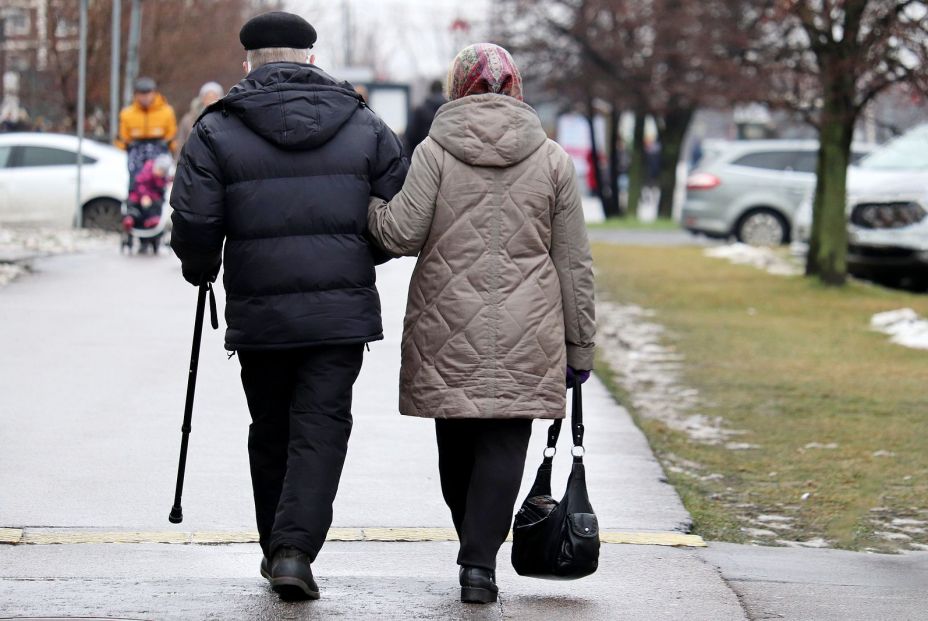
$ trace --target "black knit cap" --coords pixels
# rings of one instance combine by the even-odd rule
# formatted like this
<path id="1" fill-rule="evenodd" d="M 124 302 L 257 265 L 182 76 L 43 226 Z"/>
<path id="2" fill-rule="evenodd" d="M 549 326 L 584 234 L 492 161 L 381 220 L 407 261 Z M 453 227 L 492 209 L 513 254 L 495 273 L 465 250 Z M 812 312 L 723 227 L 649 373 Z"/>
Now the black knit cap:
<path id="1" fill-rule="evenodd" d="M 316 41 L 317 34 L 313 26 L 300 16 L 287 12 L 275 11 L 259 15 L 246 22 L 240 31 L 240 40 L 246 51 L 265 48 L 281 48 L 310 49 Z"/>

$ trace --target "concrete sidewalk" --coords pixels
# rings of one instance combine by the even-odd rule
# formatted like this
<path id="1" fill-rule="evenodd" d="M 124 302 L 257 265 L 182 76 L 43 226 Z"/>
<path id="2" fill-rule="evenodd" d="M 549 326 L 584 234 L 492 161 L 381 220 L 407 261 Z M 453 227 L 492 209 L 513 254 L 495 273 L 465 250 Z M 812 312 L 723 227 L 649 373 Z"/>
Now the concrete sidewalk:
<path id="1" fill-rule="evenodd" d="M 177 527 L 166 522 L 173 491 L 195 291 L 182 281 L 174 258 L 121 257 L 114 251 L 39 260 L 37 273 L 0 289 L 0 341 L 4 346 L 0 369 L 0 540 L 17 545 L 0 545 L 0 616 L 103 616 L 142 619 L 272 619 L 308 616 L 372 619 L 525 618 L 596 619 L 895 618 L 925 619 L 922 592 L 897 584 L 896 573 L 921 577 L 928 555 L 887 562 L 855 573 L 853 585 L 872 585 L 853 610 L 836 604 L 848 591 L 829 581 L 818 551 L 774 551 L 738 546 L 691 547 L 700 541 L 686 535 L 690 517 L 668 483 L 640 431 L 594 377 L 585 390 L 589 490 L 607 541 L 675 543 L 683 546 L 604 544 L 599 572 L 575 582 L 551 582 L 516 577 L 508 563 L 508 543 L 499 556 L 500 605 L 470 608 L 457 602 L 456 544 L 449 540 L 451 523 L 439 489 L 433 423 L 396 414 L 399 341 L 411 260 L 396 261 L 378 270 L 387 339 L 372 346 L 356 388 L 354 429 L 335 513 L 335 527 L 315 566 L 324 598 L 317 603 L 281 604 L 257 573 L 261 553 L 255 543 L 197 544 L 255 541 L 245 440 L 249 420 L 238 377 L 239 362 L 225 358 L 221 333 L 205 333 L 184 500 L 185 522 Z M 541 457 L 545 424 L 537 421 L 523 486 L 526 491 Z M 553 483 L 559 492 L 567 478 L 569 434 L 564 433 Z M 798 564 L 818 568 L 794 584 L 776 571 Z M 839 558 L 848 568 L 873 557 L 851 554 Z M 892 598 L 892 617 L 876 614 Z M 853 616 L 829 616 L 836 609 Z"/>

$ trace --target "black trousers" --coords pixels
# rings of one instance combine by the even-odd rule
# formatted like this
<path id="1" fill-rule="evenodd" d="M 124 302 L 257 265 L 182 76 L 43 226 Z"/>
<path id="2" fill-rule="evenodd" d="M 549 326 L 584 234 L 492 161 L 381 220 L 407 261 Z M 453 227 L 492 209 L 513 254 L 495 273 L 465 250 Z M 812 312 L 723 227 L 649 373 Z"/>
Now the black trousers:
<path id="1" fill-rule="evenodd" d="M 363 344 L 270 351 L 239 351 L 238 355 L 242 368 L 241 377 L 252 419 L 249 434 L 248 445 L 256 515 L 261 547 L 269 560 L 278 547 L 286 545 L 300 549 L 314 559 L 321 548 L 332 521 L 332 509 L 345 459 L 352 423 L 351 408 L 352 388 L 362 365 Z"/>
<path id="2" fill-rule="evenodd" d="M 452 519 L 460 541 L 458 564 L 495 570 L 497 554 L 511 527 L 514 507 L 521 483 L 532 424 L 531 419 L 436 419 L 436 429 L 441 487 L 445 501 L 451 511 Z"/>

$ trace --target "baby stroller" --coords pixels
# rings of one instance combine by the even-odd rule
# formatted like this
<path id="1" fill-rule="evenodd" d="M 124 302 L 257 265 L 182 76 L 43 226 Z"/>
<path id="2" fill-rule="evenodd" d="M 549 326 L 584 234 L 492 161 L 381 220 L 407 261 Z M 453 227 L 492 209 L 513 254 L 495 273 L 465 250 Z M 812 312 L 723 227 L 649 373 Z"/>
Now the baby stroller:
<path id="1" fill-rule="evenodd" d="M 153 255 L 158 253 L 167 220 L 165 194 L 171 179 L 172 158 L 166 151 L 146 160 L 139 166 L 132 167 L 132 158 L 130 153 L 130 188 L 128 198 L 124 205 L 122 225 L 123 229 L 122 249 L 131 254 L 136 238 L 139 242 L 138 254 L 147 254 L 150 249 Z"/>

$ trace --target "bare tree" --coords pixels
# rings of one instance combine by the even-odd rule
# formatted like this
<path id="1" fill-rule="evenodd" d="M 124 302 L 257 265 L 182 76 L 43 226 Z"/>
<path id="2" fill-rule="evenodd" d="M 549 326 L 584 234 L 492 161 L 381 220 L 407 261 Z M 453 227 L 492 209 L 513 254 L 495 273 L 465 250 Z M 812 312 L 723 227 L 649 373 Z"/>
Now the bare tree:
<path id="1" fill-rule="evenodd" d="M 771 77 L 768 102 L 796 110 L 819 129 L 820 143 L 814 204 L 813 228 L 806 269 L 807 275 L 817 275 L 824 283 L 838 285 L 846 281 L 846 177 L 855 125 L 866 107 L 879 95 L 895 85 L 906 84 L 923 93 L 928 92 L 928 8 L 923 0 L 755 0 L 751 5 L 754 42 L 745 55 L 747 62 Z"/>
<path id="2" fill-rule="evenodd" d="M 563 75 L 562 82 L 575 81 L 612 104 L 615 110 L 630 110 L 637 118 L 630 177 L 630 210 L 634 211 L 644 170 L 642 152 L 644 120 L 648 114 L 656 118 L 661 145 L 660 217 L 670 217 L 676 181 L 676 167 L 680 157 L 684 138 L 697 107 L 738 100 L 746 92 L 739 87 L 740 69 L 732 52 L 744 45 L 740 22 L 743 18 L 735 2 L 720 0 L 693 2 L 681 0 L 510 0 L 520 6 L 521 28 L 535 34 L 532 44 L 536 49 L 554 45 L 552 38 L 557 37 L 558 45 L 566 40 L 580 59 L 579 70 L 573 75 Z"/>
<path id="3" fill-rule="evenodd" d="M 182 113 L 203 82 L 215 79 L 228 88 L 241 78 L 243 53 L 237 36 L 239 24 L 254 14 L 280 5 L 274 0 L 151 0 L 143 3 L 141 56 L 141 73 L 156 79 L 162 92 Z M 75 31 L 78 22 L 79 0 L 52 0 L 48 7 L 49 60 L 46 78 L 53 86 L 47 96 L 55 101 L 73 128 L 76 114 L 77 50 Z M 109 101 L 111 0 L 90 0 L 88 16 L 88 110 L 107 109 Z M 128 15 L 123 11 L 122 37 L 126 39 L 128 31 Z"/>

